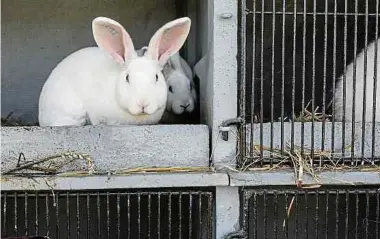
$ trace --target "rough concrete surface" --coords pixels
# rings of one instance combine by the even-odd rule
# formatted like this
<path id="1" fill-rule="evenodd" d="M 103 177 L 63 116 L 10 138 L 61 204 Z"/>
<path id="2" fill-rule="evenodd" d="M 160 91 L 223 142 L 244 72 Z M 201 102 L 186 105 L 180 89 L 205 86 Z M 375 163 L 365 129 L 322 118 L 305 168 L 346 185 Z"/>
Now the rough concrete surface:
<path id="1" fill-rule="evenodd" d="M 158 174 L 139 174 L 124 176 L 100 176 L 78 177 L 36 177 L 32 179 L 21 177 L 4 177 L 1 186 L 2 190 L 8 191 L 17 190 L 90 190 L 114 189 L 153 188 L 162 188 L 169 187 L 173 188 L 192 187 L 204 187 L 227 186 L 229 182 L 228 179 L 228 175 L 223 173 L 162 173 Z"/>
<path id="2" fill-rule="evenodd" d="M 69 151 L 90 154 L 98 170 L 111 170 L 125 168 L 145 167 L 184 166 L 208 166 L 209 152 L 209 136 L 208 127 L 203 125 L 158 125 L 154 126 L 96 126 L 74 127 L 2 127 L 1 132 L 1 150 L 2 172 L 16 166 L 17 160 L 20 153 L 24 153 L 26 160 L 34 160 L 44 158 Z"/>

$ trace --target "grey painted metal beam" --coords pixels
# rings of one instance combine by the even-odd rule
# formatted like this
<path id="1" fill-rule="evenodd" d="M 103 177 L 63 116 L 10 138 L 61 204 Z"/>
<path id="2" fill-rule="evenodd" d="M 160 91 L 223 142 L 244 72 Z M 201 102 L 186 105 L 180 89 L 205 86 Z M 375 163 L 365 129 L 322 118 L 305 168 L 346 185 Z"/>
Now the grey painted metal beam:
<path id="1" fill-rule="evenodd" d="M 229 182 L 227 174 L 219 173 L 161 173 L 159 174 L 137 174 L 125 176 L 98 176 L 76 177 L 35 177 L 32 179 L 24 177 L 20 177 L 2 176 L 1 185 L 1 190 L 5 191 L 20 190 L 84 190 L 121 189 L 148 188 L 179 187 L 204 187 L 227 186 Z"/>
<path id="2" fill-rule="evenodd" d="M 237 1 L 214 0 L 210 0 L 210 8 L 213 9 L 212 14 L 212 23 L 213 27 L 212 32 L 212 43 L 210 56 L 209 69 L 212 73 L 209 76 L 212 83 L 208 85 L 213 89 L 208 89 L 207 93 L 213 97 L 207 103 L 212 102 L 212 119 L 210 119 L 208 124 L 212 129 L 212 145 L 215 150 L 213 156 L 216 168 L 220 165 L 235 165 L 229 159 L 236 154 L 236 139 L 235 134 L 229 134 L 229 141 L 223 141 L 220 134 L 219 127 L 223 121 L 237 117 L 237 88 L 238 84 L 237 73 L 237 43 L 238 5 Z"/>
<path id="3" fill-rule="evenodd" d="M 147 167 L 201 166 L 208 166 L 209 156 L 209 131 L 207 126 L 203 125 L 154 125 L 150 126 L 96 126 L 74 127 L 2 127 L 1 132 L 1 147 L 2 173 L 9 169 L 15 168 L 19 154 L 22 152 L 27 160 L 36 160 L 63 153 L 70 151 L 89 154 L 92 158 L 97 170 L 110 170 L 126 168 Z"/>
<path id="4" fill-rule="evenodd" d="M 240 209 L 239 188 L 237 187 L 216 187 L 215 203 L 216 205 L 215 209 L 216 213 L 215 238 L 218 239 L 222 239 L 226 237 L 229 233 L 234 232 L 239 230 L 239 213 Z"/>

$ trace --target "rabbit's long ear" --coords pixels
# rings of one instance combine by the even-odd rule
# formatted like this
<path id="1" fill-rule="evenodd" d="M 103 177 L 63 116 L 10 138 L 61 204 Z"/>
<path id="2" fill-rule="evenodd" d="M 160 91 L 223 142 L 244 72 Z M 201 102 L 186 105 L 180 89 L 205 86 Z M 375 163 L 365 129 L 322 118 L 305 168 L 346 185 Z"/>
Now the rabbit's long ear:
<path id="1" fill-rule="evenodd" d="M 93 20 L 92 25 L 93 35 L 96 42 L 98 46 L 104 50 L 114 58 L 118 63 L 122 64 L 130 57 L 136 54 L 132 40 L 130 36 L 123 26 L 117 22 L 111 19 L 104 17 L 98 17 Z"/>
<path id="2" fill-rule="evenodd" d="M 153 59 L 158 60 L 160 65 L 164 66 L 170 57 L 174 54 L 180 50 L 186 40 L 190 30 L 191 24 L 191 20 L 187 17 L 183 17 L 167 23 L 159 29 L 155 33 L 150 40 L 147 52 Z"/>

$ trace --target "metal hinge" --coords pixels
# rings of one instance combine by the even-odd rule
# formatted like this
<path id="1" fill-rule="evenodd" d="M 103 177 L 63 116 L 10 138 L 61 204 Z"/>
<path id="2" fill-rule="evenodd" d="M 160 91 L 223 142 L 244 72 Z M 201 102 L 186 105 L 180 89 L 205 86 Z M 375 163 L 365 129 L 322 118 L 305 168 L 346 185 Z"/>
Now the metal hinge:
<path id="1" fill-rule="evenodd" d="M 219 131 L 223 132 L 222 133 L 222 138 L 224 141 L 228 141 L 228 132 L 232 130 L 233 129 L 229 126 L 236 125 L 240 126 L 239 125 L 243 124 L 243 118 L 239 117 L 231 119 L 230 119 L 223 121 L 219 127 Z"/>

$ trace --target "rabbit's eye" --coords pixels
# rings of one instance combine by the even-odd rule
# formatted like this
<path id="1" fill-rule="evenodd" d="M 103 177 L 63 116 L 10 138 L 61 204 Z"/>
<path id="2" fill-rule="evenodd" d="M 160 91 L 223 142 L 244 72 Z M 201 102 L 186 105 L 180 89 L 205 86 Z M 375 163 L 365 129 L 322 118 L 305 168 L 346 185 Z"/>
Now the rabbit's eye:
<path id="1" fill-rule="evenodd" d="M 129 82 L 129 75 L 127 73 L 126 78 L 126 82 L 130 83 Z"/>
<path id="2" fill-rule="evenodd" d="M 169 86 L 169 90 L 172 94 L 173 93 L 172 86 Z"/>
<path id="3" fill-rule="evenodd" d="M 156 74 L 156 83 L 158 80 L 158 74 Z"/>

